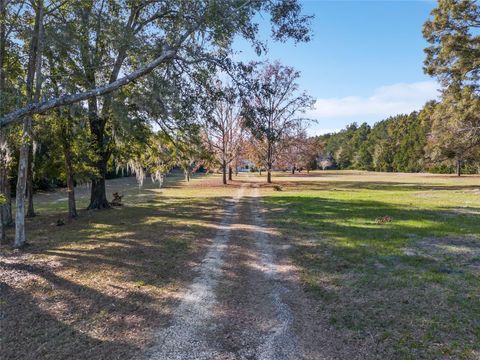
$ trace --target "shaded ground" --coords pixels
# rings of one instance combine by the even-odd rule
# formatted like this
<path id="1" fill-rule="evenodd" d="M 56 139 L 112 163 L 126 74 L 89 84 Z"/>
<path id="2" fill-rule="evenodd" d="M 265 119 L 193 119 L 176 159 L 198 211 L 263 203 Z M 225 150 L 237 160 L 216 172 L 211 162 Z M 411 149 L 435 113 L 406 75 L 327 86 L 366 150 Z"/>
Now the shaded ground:
<path id="1" fill-rule="evenodd" d="M 65 216 L 58 212 L 64 205 L 60 202 L 55 206 L 50 199 L 62 195 L 51 193 L 39 195 L 37 205 L 40 215 L 27 223 L 30 246 L 23 252 L 15 252 L 4 246 L 0 260 L 0 346 L 2 359 L 124 359 L 134 357 L 152 341 L 152 330 L 167 322 L 177 301 L 178 290 L 183 288 L 192 280 L 192 270 L 202 258 L 206 248 L 215 232 L 224 210 L 224 198 L 233 191 L 234 185 L 210 195 L 204 193 L 199 197 L 197 183 L 205 179 L 194 180 L 191 185 L 178 190 L 179 180 L 171 179 L 166 189 L 159 190 L 149 186 L 139 191 L 133 178 L 109 181 L 109 189 L 125 194 L 123 207 L 105 211 L 81 212 L 79 219 L 57 227 L 56 220 Z"/>

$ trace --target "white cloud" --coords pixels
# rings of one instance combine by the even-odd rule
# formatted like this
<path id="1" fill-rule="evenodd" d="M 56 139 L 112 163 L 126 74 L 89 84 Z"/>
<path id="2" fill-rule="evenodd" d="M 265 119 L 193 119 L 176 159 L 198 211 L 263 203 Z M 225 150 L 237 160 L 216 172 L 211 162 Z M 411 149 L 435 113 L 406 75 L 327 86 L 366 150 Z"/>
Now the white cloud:
<path id="1" fill-rule="evenodd" d="M 358 117 L 368 117 L 382 119 L 394 115 L 413 112 L 412 111 L 419 110 L 427 101 L 438 98 L 438 84 L 433 81 L 423 81 L 425 82 L 405 83 L 401 83 L 379 87 L 369 97 L 353 96 L 338 98 L 318 98 L 315 104 L 315 109 L 309 112 L 308 116 L 315 119 Z"/>

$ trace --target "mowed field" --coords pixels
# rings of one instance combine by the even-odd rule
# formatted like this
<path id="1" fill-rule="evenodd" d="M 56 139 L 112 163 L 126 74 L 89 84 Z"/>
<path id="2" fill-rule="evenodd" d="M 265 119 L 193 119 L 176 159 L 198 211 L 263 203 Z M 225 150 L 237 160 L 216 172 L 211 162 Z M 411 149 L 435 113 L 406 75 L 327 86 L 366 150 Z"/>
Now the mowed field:
<path id="1" fill-rule="evenodd" d="M 360 358 L 407 359 L 431 358 L 480 359 L 480 176 L 463 177 L 416 174 L 385 174 L 353 172 L 330 172 L 276 179 L 282 186 L 282 191 L 265 191 L 264 201 L 270 221 L 295 247 L 292 255 L 301 272 L 301 278 L 307 291 L 318 301 L 318 314 L 325 322 L 335 346 L 346 346 L 361 352 Z"/>
<path id="2" fill-rule="evenodd" d="M 231 185 L 223 186 L 218 175 L 198 175 L 188 184 L 179 178 L 169 177 L 164 188 L 160 190 L 148 182 L 140 190 L 132 178 L 108 181 L 109 191 L 124 193 L 124 206 L 105 211 L 81 212 L 79 219 L 70 222 L 65 219 L 66 198 L 63 192 L 40 194 L 36 197 L 39 216 L 28 222 L 29 246 L 19 253 L 3 247 L 0 259 L 0 341 L 1 357 L 8 359 L 114 359 L 137 358 L 154 343 L 156 330 L 166 326 L 180 300 L 180 293 L 191 281 L 221 223 L 226 203 L 242 184 L 258 185 L 265 219 L 282 244 L 289 243 L 288 254 L 299 275 L 301 285 L 315 310 L 318 338 L 325 350 L 325 358 L 374 359 L 479 359 L 480 352 L 480 176 L 451 176 L 320 171 L 291 176 L 285 173 L 274 174 L 274 186 L 265 185 L 265 178 L 243 173 Z M 79 207 L 85 207 L 89 189 L 79 189 Z M 57 226 L 58 219 L 65 220 L 65 225 Z"/>

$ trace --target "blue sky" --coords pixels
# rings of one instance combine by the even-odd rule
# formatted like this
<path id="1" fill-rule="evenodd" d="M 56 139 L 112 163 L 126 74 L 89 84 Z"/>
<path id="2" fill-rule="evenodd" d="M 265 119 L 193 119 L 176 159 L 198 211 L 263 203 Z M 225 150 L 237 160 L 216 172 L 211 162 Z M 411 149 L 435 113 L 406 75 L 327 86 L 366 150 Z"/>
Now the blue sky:
<path id="1" fill-rule="evenodd" d="M 365 121 L 372 124 L 389 116 L 418 110 L 427 101 L 437 96 L 437 85 L 435 81 L 423 73 L 424 48 L 426 43 L 422 36 L 422 26 L 437 3 L 432 1 L 326 1 L 304 0 L 304 13 L 316 15 L 312 24 L 313 32 L 313 40 L 307 44 L 279 43 L 269 41 L 269 52 L 259 59 L 271 61 L 278 60 L 284 64 L 292 66 L 301 72 L 300 86 L 316 99 L 316 109 L 308 113 L 309 117 L 313 118 L 319 122 L 310 126 L 310 134 L 317 134 L 337 130 L 354 121 L 361 123 Z M 259 60 L 245 42 L 240 41 L 235 44 L 235 48 L 241 52 L 238 57 L 244 60 Z M 261 30 L 261 37 L 267 40 L 269 33 L 267 20 Z"/>

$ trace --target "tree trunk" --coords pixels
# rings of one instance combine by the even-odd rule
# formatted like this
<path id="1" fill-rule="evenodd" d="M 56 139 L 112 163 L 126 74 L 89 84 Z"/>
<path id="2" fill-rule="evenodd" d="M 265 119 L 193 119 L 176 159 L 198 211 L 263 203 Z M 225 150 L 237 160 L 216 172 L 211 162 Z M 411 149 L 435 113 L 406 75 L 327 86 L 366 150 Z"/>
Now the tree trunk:
<path id="1" fill-rule="evenodd" d="M 68 214 L 69 218 L 75 218 L 78 216 L 76 208 L 75 194 L 74 185 L 74 173 L 73 169 L 71 151 L 69 142 L 63 141 L 63 146 L 65 165 L 66 174 L 67 182 L 68 206 Z M 64 134 L 65 139 L 66 134 Z"/>
<path id="2" fill-rule="evenodd" d="M 272 147 L 269 141 L 267 152 L 267 183 L 272 183 L 271 175 L 272 167 Z"/>
<path id="3" fill-rule="evenodd" d="M 0 244 L 5 244 L 7 240 L 6 238 L 5 229 L 7 226 L 11 225 L 12 221 L 11 214 L 11 203 L 10 188 L 8 176 L 8 165 L 9 157 L 6 136 L 4 130 L 0 129 L 0 193 L 4 198 L 4 203 L 0 205 Z"/>
<path id="4" fill-rule="evenodd" d="M 7 138 L 5 130 L 0 128 L 0 193 L 5 197 L 5 203 L 0 206 L 0 243 L 4 243 L 6 241 L 5 234 L 5 227 L 12 224 L 10 186 L 8 176 L 9 148 L 8 150 Z M 6 87 L 5 61 L 6 57 L 6 23 L 5 19 L 6 13 L 6 0 L 0 0 L 0 118 L 4 113 L 4 94 Z"/>
<path id="5" fill-rule="evenodd" d="M 17 183 L 16 192 L 16 214 L 14 247 L 18 248 L 22 247 L 26 244 L 25 223 L 25 202 L 27 185 L 28 165 L 28 161 L 30 149 L 32 142 L 32 117 L 28 115 L 24 117 L 23 131 L 20 151 Z M 40 70 L 39 61 L 41 60 L 43 28 L 43 1 L 39 0 L 37 8 L 33 33 L 30 46 L 29 59 L 26 86 L 26 92 L 28 100 L 38 101 L 40 95 L 38 91 L 34 92 L 34 82 L 35 76 L 40 77 L 39 73 L 35 74 Z"/>
<path id="6" fill-rule="evenodd" d="M 459 178 L 462 174 L 462 160 L 458 159 L 456 161 L 456 173 L 458 177 L 459 175 Z"/>
<path id="7" fill-rule="evenodd" d="M 76 206 L 74 184 L 74 178 L 72 169 L 71 160 L 69 159 L 70 160 L 65 159 L 65 163 L 67 175 L 67 182 L 68 204 L 68 214 L 69 218 L 75 218 L 79 215 L 77 213 Z"/>
<path id="8" fill-rule="evenodd" d="M 90 203 L 87 209 L 89 210 L 98 209 L 107 209 L 111 207 L 107 199 L 106 195 L 105 178 L 96 178 L 91 180 L 91 187 L 92 185 Z"/>
<path id="9" fill-rule="evenodd" d="M 4 225 L 9 226 L 13 226 L 14 223 L 12 213 L 12 206 L 11 189 L 10 180 L 8 177 L 8 169 L 6 166 L 5 171 L 5 175 L 4 191 L 4 195 L 6 199 L 6 203 L 3 206 L 3 213 Z"/>
<path id="10" fill-rule="evenodd" d="M 233 170 L 231 166 L 229 166 L 228 176 L 228 180 L 232 181 L 233 179 Z"/>
<path id="11" fill-rule="evenodd" d="M 6 4 L 5 0 L 0 0 L 0 116 L 3 116 L 3 111 L 4 107 L 3 104 L 3 96 L 5 88 L 6 76 L 4 66 L 5 68 L 6 50 L 6 35 L 6 23 L 5 19 L 6 15 Z"/>
<path id="12" fill-rule="evenodd" d="M 64 160 L 65 166 L 67 187 L 68 203 L 68 215 L 70 219 L 78 217 L 76 207 L 74 183 L 74 173 L 72 161 L 71 140 L 71 130 L 72 124 L 70 115 L 68 115 L 68 122 L 62 123 L 60 127 L 61 133 L 60 133 L 62 140 L 62 147 L 64 155 Z"/>
<path id="13" fill-rule="evenodd" d="M 31 142 L 29 145 L 28 166 L 27 171 L 27 186 L 26 190 L 28 202 L 27 214 L 25 215 L 30 218 L 36 216 L 34 209 L 33 194 L 33 166 L 34 160 L 33 147 Z"/>
<path id="14" fill-rule="evenodd" d="M 227 162 L 223 161 L 222 166 L 222 181 L 225 186 L 227 183 L 227 168 L 226 163 Z"/>
<path id="15" fill-rule="evenodd" d="M 22 143 L 20 151 L 17 185 L 16 188 L 16 209 L 15 232 L 15 236 L 14 247 L 18 248 L 22 247 L 26 244 L 25 223 L 25 208 L 27 177 L 29 143 L 29 139 L 31 135 L 32 121 L 31 117 L 27 117 L 24 121 L 24 126 L 23 130 Z"/>
<path id="16" fill-rule="evenodd" d="M 295 173 L 296 167 L 294 166 L 292 166 L 291 173 L 293 176 Z"/>
<path id="17" fill-rule="evenodd" d="M 7 224 L 6 217 L 5 219 L 6 213 L 4 209 L 7 206 L 5 190 L 6 186 L 5 181 L 9 181 L 6 175 L 7 171 L 7 157 L 6 150 L 2 145 L 4 139 L 4 135 L 2 129 L 0 129 L 0 195 L 3 195 L 5 202 L 6 203 L 0 204 L 0 244 L 6 244 L 6 239 L 5 228 Z"/>
<path id="18" fill-rule="evenodd" d="M 89 210 L 96 209 L 107 209 L 111 207 L 107 199 L 105 182 L 107 169 L 107 161 L 109 157 L 104 145 L 104 136 L 105 122 L 98 117 L 97 100 L 95 97 L 88 100 L 89 112 L 89 120 L 90 130 L 93 136 L 92 145 L 94 151 L 96 155 L 95 166 L 97 173 L 91 180 L 91 194 L 90 203 L 87 209 Z"/>
<path id="19" fill-rule="evenodd" d="M 190 171 L 189 169 L 185 169 L 184 171 L 185 177 L 185 181 L 189 182 L 190 180 Z"/>

